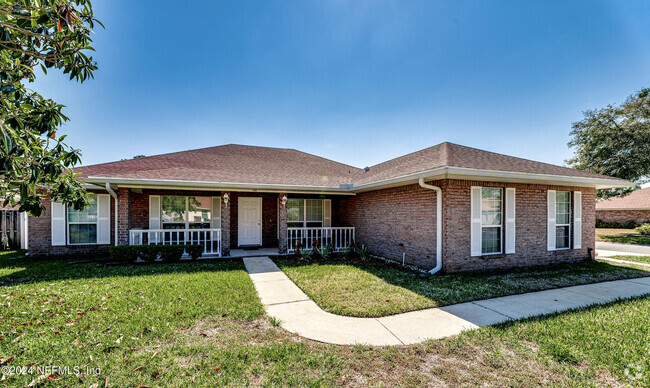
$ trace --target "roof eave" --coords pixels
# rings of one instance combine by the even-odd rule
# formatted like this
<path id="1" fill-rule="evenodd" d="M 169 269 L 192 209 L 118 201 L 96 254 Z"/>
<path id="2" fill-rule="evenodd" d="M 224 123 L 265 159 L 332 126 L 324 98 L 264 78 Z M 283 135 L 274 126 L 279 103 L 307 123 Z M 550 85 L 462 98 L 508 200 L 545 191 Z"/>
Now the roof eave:
<path id="1" fill-rule="evenodd" d="M 424 178 L 433 180 L 444 179 L 479 180 L 484 181 L 525 183 L 564 186 L 591 187 L 598 189 L 617 188 L 621 188 L 634 186 L 634 183 L 624 180 L 616 178 L 601 178 L 568 176 L 545 174 L 488 170 L 475 169 L 458 167 L 440 167 L 435 169 L 419 172 L 398 177 L 356 186 L 352 190 L 356 192 L 361 192 L 373 190 L 381 188 L 388 188 L 416 182 L 420 178 Z"/>
<path id="2" fill-rule="evenodd" d="M 273 192 L 350 194 L 405 185 L 417 182 L 421 177 L 432 180 L 447 179 L 476 180 L 483 181 L 522 183 L 563 186 L 588 187 L 600 189 L 633 187 L 634 183 L 622 179 L 612 178 L 581 177 L 518 172 L 486 170 L 457 167 L 441 167 L 433 169 L 351 187 L 339 187 L 299 185 L 290 185 L 226 182 L 218 182 L 148 179 L 92 176 L 80 178 L 83 182 L 98 184 L 110 183 L 123 187 L 149 189 L 165 188 L 203 190 L 260 191 Z"/>
<path id="3" fill-rule="evenodd" d="M 82 178 L 79 179 L 85 182 L 93 184 L 103 183 L 107 183 L 121 187 L 143 189 L 161 189 L 227 191 L 256 192 L 301 193 L 335 194 L 348 195 L 355 195 L 347 188 L 340 188 L 324 186 L 289 185 L 249 183 L 227 182 L 218 182 L 175 180 L 149 179 L 124 178 L 93 176 Z"/>

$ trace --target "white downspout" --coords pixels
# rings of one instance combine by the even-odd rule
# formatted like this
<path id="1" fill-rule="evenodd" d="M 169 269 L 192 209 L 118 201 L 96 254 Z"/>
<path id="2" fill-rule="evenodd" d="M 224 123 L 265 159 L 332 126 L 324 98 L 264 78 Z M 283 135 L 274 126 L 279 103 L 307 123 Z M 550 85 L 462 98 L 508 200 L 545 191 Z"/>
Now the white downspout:
<path id="1" fill-rule="evenodd" d="M 108 182 L 106 184 L 106 189 L 110 195 L 114 198 L 115 202 L 114 213 L 114 245 L 117 246 L 118 244 L 118 197 L 114 190 L 113 190 Z"/>
<path id="2" fill-rule="evenodd" d="M 436 192 L 437 207 L 436 210 L 436 266 L 428 272 L 432 275 L 438 272 L 442 269 L 442 192 L 440 188 L 436 186 L 430 185 L 425 183 L 422 176 L 419 180 L 419 185 L 423 188 L 433 190 Z"/>

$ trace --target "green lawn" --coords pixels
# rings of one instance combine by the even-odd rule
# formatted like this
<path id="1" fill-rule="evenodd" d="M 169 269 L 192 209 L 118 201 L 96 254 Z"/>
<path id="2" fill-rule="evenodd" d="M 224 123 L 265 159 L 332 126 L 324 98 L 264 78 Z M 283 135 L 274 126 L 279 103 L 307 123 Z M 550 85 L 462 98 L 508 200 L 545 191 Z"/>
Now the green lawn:
<path id="1" fill-rule="evenodd" d="M 623 260 L 641 263 L 650 264 L 650 256 L 645 256 L 625 255 L 621 255 L 617 256 L 614 256 L 611 258 L 616 259 Z"/>
<path id="2" fill-rule="evenodd" d="M 596 241 L 610 242 L 617 243 L 640 244 L 646 245 L 650 244 L 650 236 L 637 233 L 635 229 L 600 228 L 596 228 Z"/>
<path id="3" fill-rule="evenodd" d="M 39 260 L 15 258 L 16 254 L 0 254 L 0 366 L 88 366 L 101 369 L 100 376 L 70 375 L 41 377 L 41 386 L 104 387 L 149 386 L 153 387 L 246 385 L 265 386 L 412 386 L 416 385 L 563 386 L 647 386 L 650 382 L 648 354 L 650 297 L 468 332 L 455 337 L 409 346 L 390 347 L 340 346 L 322 344 L 300 338 L 272 325 L 266 317 L 240 260 L 213 262 L 111 267 L 94 264 L 69 265 L 65 260 Z M 0 376 L 0 387 L 25 386 L 38 379 L 38 375 L 18 376 Z"/>
<path id="4" fill-rule="evenodd" d="M 281 269 L 313 300 L 323 309 L 336 314 L 361 317 L 379 317 L 409 311 L 501 296 L 595 282 L 645 276 L 650 276 L 650 271 L 601 262 L 589 262 L 559 265 L 534 269 L 523 269 L 500 272 L 476 274 L 456 274 L 431 277 L 427 279 L 421 279 L 395 265 L 376 261 L 367 263 L 359 262 L 348 262 L 310 263 L 294 260 L 275 260 Z"/>

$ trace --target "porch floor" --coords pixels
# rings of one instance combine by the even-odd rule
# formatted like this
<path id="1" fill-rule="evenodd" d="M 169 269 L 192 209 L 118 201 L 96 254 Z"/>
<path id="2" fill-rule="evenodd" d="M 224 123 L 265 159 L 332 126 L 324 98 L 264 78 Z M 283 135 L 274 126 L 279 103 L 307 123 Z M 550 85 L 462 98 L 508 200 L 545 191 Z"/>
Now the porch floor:
<path id="1" fill-rule="evenodd" d="M 271 255 L 272 256 L 279 255 L 279 248 L 260 248 L 258 249 L 249 250 L 241 249 L 231 249 L 229 257 L 233 258 L 246 257 L 262 257 Z"/>

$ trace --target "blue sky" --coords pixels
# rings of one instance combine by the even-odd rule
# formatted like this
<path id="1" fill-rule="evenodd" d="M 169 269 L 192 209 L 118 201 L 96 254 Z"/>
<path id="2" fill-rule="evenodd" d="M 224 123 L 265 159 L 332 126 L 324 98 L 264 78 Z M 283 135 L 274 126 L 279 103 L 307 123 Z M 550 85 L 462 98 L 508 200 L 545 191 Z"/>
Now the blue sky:
<path id="1" fill-rule="evenodd" d="M 82 150 L 84 164 L 232 143 L 294 148 L 360 167 L 373 164 L 446 141 L 557 164 L 572 156 L 567 144 L 572 122 L 582 119 L 582 111 L 621 102 L 630 94 L 650 84 L 650 1 L 389 1 L 373 0 L 191 1 L 109 1 L 95 1 L 95 13 L 107 28 L 95 30 L 95 55 L 100 67 L 93 80 L 80 85 L 53 71 L 31 86 L 36 90 L 68 106 L 64 111 L 72 120 L 63 127 L 69 144 Z"/>

